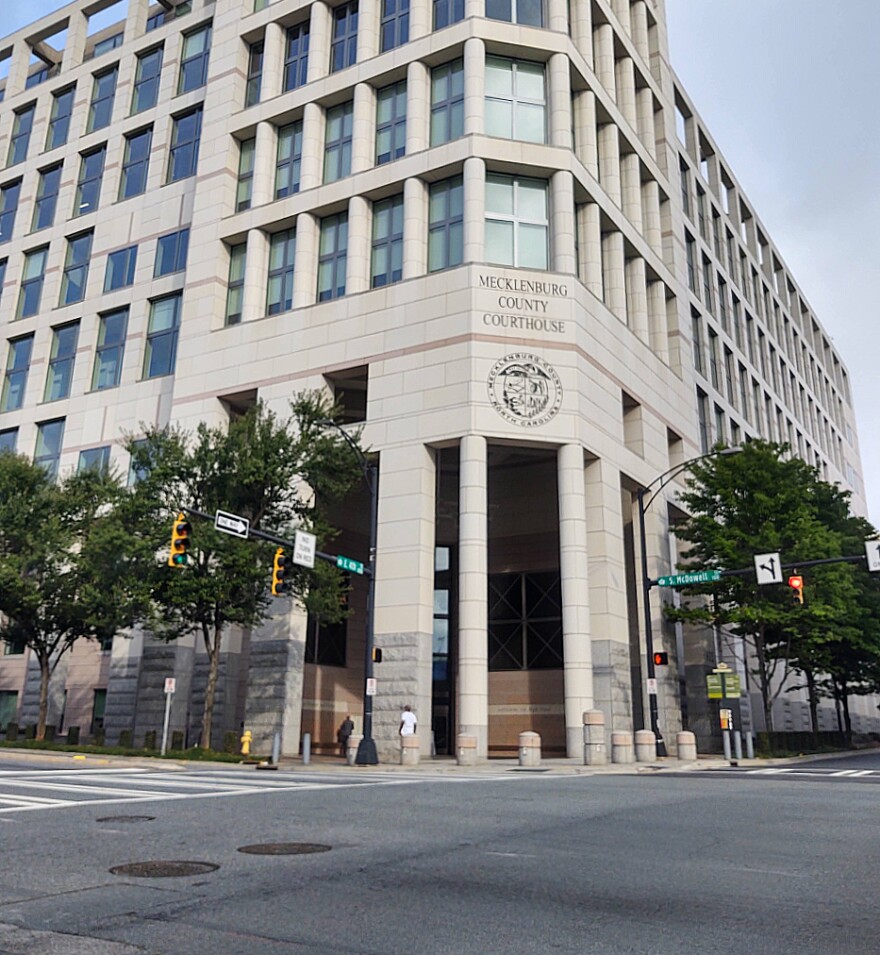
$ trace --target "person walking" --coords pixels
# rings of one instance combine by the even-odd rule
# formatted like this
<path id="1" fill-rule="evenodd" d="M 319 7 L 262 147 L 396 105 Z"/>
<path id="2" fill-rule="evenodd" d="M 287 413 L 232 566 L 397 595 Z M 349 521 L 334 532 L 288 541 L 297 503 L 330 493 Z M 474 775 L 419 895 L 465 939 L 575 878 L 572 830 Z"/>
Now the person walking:
<path id="1" fill-rule="evenodd" d="M 410 705 L 405 705 L 403 712 L 401 713 L 400 722 L 399 733 L 401 737 L 415 735 L 417 726 L 417 719 L 415 714 L 413 713 Z"/>
<path id="2" fill-rule="evenodd" d="M 349 713 L 341 724 L 337 732 L 337 739 L 340 746 L 342 758 L 346 758 L 347 754 L 348 743 L 354 729 L 354 724 Z"/>

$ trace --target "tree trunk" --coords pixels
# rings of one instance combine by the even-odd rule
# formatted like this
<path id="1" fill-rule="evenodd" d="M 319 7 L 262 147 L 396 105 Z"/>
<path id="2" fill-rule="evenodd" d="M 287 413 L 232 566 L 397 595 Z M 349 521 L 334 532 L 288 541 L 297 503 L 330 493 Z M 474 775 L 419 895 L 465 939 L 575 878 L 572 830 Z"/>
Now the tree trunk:
<path id="1" fill-rule="evenodd" d="M 41 655 L 38 658 L 40 666 L 40 690 L 38 716 L 38 720 L 35 739 L 42 740 L 45 738 L 45 731 L 47 718 L 48 704 L 48 696 L 49 682 L 51 674 L 50 659 Z"/>
<path id="2" fill-rule="evenodd" d="M 764 641 L 764 629 L 762 625 L 755 635 L 755 646 L 759 669 L 759 676 L 766 730 L 768 734 L 768 739 L 772 739 L 773 730 L 772 705 L 770 696 L 769 677 L 767 670 L 767 665 Z"/>
<path id="3" fill-rule="evenodd" d="M 846 681 L 842 681 L 842 688 L 841 696 L 844 718 L 844 724 L 845 728 L 844 733 L 845 745 L 852 748 L 852 723 L 848 700 L 848 689 Z"/>
<path id="4" fill-rule="evenodd" d="M 814 671 L 810 668 L 805 668 L 804 671 L 806 677 L 808 689 L 808 695 L 814 748 L 818 748 L 819 740 L 818 713 L 818 693 L 816 684 Z"/>
<path id="5" fill-rule="evenodd" d="M 203 627 L 204 640 L 209 659 L 209 670 L 205 693 L 203 721 L 200 743 L 201 748 L 210 749 L 211 743 L 211 731 L 216 689 L 218 678 L 221 637 L 222 630 L 215 628 L 212 641 L 207 627 Z"/>

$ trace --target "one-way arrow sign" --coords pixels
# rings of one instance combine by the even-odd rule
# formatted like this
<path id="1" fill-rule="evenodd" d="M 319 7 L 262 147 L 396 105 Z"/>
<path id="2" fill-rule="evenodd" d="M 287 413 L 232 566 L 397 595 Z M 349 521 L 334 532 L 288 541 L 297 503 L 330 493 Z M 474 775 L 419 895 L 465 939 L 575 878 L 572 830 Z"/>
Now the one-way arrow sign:
<path id="1" fill-rule="evenodd" d="M 216 530 L 244 539 L 247 539 L 249 535 L 249 520 L 240 516 L 220 510 L 216 510 L 214 526 Z"/>
<path id="2" fill-rule="evenodd" d="M 754 560 L 757 582 L 758 585 L 782 583 L 782 568 L 780 554 L 777 552 L 773 553 L 755 555 Z"/>
<path id="3" fill-rule="evenodd" d="M 865 541 L 865 546 L 868 570 L 871 572 L 876 572 L 880 571 L 880 542 L 875 540 Z"/>

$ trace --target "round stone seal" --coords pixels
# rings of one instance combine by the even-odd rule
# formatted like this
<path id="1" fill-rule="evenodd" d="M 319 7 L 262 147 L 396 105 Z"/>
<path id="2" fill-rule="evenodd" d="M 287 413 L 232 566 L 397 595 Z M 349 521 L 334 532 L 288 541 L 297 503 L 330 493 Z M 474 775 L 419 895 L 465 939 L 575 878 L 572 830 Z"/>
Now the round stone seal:
<path id="1" fill-rule="evenodd" d="M 519 426 L 529 428 L 541 426 L 553 418 L 559 410 L 562 399 L 562 388 L 560 379 L 554 368 L 539 357 L 528 353 L 512 353 L 497 361 L 491 370 L 487 380 L 489 399 L 496 411 L 508 421 Z"/>

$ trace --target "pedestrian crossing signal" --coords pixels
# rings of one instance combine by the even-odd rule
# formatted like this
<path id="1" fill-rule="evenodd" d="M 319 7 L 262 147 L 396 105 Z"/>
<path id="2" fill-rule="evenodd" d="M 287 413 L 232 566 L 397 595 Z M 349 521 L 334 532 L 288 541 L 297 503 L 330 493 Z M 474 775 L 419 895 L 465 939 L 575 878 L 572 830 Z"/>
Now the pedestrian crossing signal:
<path id="1" fill-rule="evenodd" d="M 664 666 L 668 665 L 668 652 L 653 652 L 653 661 L 655 666 Z"/>
<path id="2" fill-rule="evenodd" d="M 273 562 L 273 572 L 271 590 L 272 596 L 281 596 L 286 593 L 288 586 L 286 579 L 289 572 L 291 562 L 289 558 L 285 556 L 284 549 L 279 547 L 276 551 Z"/>
<path id="3" fill-rule="evenodd" d="M 804 601 L 803 588 L 803 578 L 799 575 L 793 575 L 788 578 L 788 585 L 792 590 L 793 600 L 803 606 Z"/>
<path id="4" fill-rule="evenodd" d="M 174 567 L 180 567 L 185 566 L 189 563 L 188 552 L 191 542 L 190 538 L 191 526 L 183 512 L 179 512 L 173 524 L 168 565 Z"/>

